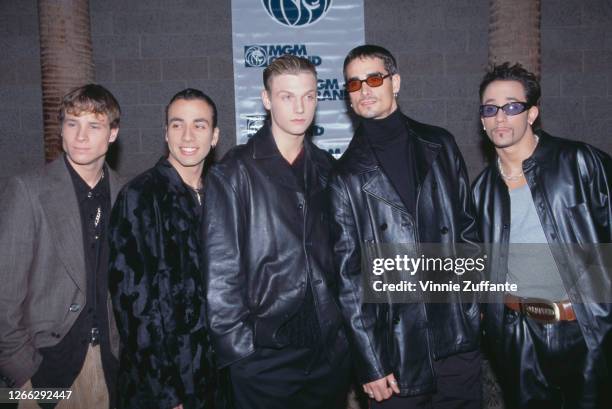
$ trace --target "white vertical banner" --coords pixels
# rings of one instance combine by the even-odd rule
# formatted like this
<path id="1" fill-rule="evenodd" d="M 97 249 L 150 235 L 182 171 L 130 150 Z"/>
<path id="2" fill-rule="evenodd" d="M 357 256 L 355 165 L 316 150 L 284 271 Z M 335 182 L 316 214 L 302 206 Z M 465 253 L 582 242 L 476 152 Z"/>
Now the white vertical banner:
<path id="1" fill-rule="evenodd" d="M 232 0 L 233 50 L 237 144 L 245 143 L 261 126 L 266 115 L 260 96 L 263 87 L 262 76 L 263 69 L 276 58 L 284 54 L 292 54 L 308 58 L 316 67 L 318 74 L 318 106 L 313 129 L 313 140 L 317 145 L 338 157 L 343 152 L 350 141 L 353 132 L 348 114 L 347 94 L 344 87 L 342 64 L 347 53 L 354 47 L 364 43 L 363 0 Z"/>

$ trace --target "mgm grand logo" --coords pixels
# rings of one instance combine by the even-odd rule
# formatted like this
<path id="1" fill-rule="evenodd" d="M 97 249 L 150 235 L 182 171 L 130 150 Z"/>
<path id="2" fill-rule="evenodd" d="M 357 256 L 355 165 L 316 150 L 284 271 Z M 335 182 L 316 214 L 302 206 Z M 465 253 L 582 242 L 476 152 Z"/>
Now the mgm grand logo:
<path id="1" fill-rule="evenodd" d="M 245 129 L 247 138 L 250 138 L 257 133 L 258 130 L 264 125 L 267 115 L 265 114 L 248 114 L 243 116 L 246 120 Z M 312 136 L 316 137 L 321 136 L 325 133 L 325 129 L 321 126 L 313 125 L 309 129 L 308 133 Z"/>
<path id="2" fill-rule="evenodd" d="M 321 57 L 311 55 L 309 56 L 305 44 L 284 44 L 278 44 L 276 45 L 248 45 L 244 47 L 244 51 L 245 67 L 265 67 L 277 58 L 285 54 L 290 54 L 306 58 L 316 66 L 320 65 L 322 61 Z"/>
<path id="3" fill-rule="evenodd" d="M 333 0 L 262 0 L 263 5 L 270 17 L 282 25 L 292 27 L 303 27 L 313 24 L 323 18 L 330 8 Z"/>

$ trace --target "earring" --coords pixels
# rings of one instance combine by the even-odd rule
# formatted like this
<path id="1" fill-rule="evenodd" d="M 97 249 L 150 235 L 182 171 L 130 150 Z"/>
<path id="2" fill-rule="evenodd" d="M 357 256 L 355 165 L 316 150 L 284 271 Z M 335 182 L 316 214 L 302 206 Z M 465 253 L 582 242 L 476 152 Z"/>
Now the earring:
<path id="1" fill-rule="evenodd" d="M 483 130 L 486 131 L 486 128 L 483 124 Z"/>
<path id="2" fill-rule="evenodd" d="M 394 92 L 394 97 L 397 98 L 399 93 L 398 92 Z"/>

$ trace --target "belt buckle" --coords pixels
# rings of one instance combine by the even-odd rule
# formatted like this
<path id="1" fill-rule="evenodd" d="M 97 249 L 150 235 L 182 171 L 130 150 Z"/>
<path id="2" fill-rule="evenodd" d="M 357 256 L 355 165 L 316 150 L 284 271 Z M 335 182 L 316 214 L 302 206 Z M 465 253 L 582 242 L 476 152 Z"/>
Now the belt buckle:
<path id="1" fill-rule="evenodd" d="M 90 340 L 91 346 L 95 347 L 96 346 L 99 344 L 100 338 L 99 329 L 96 327 L 92 327 L 91 332 L 91 336 Z"/>
<path id="2" fill-rule="evenodd" d="M 540 299 L 531 299 L 527 300 L 522 300 L 520 304 L 522 313 L 533 319 L 545 323 L 553 323 L 561 321 L 561 312 L 558 304 L 551 301 Z"/>

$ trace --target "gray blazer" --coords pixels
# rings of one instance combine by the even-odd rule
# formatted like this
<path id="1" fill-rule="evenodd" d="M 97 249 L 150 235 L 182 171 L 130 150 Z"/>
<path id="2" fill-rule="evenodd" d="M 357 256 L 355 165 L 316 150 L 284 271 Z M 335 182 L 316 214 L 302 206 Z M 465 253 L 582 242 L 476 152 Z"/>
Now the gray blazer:
<path id="1" fill-rule="evenodd" d="M 28 173 L 11 178 L 0 194 L 0 383 L 12 387 L 20 387 L 37 371 L 42 359 L 38 349 L 58 344 L 75 322 L 86 302 L 86 268 L 78 203 L 72 181 L 64 160 L 61 156 L 52 163 Z M 119 340 L 109 296 L 108 305 L 112 353 L 118 357 Z M 111 171 L 109 175 L 112 202 L 114 202 L 121 184 L 116 174 Z"/>

